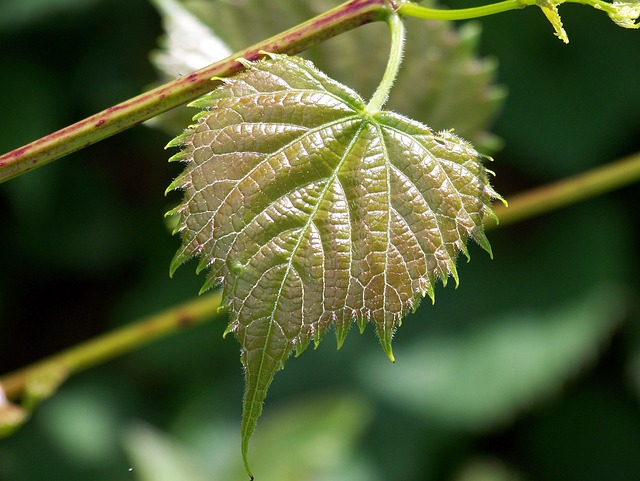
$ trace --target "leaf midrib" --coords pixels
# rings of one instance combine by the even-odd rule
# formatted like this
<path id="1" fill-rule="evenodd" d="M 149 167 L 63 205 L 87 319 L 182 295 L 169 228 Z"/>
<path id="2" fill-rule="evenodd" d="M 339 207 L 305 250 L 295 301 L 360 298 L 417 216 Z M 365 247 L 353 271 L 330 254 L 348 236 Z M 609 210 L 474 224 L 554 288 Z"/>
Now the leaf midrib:
<path id="1" fill-rule="evenodd" d="M 343 166 L 347 160 L 360 135 L 366 127 L 370 121 L 364 118 L 362 123 L 358 129 L 354 134 L 353 138 L 345 150 L 344 154 L 335 169 L 333 173 L 327 180 L 326 184 L 315 205 L 313 210 L 309 215 L 306 223 L 300 230 L 296 244 L 291 251 L 280 285 L 269 321 L 269 326 L 265 338 L 269 343 L 271 333 L 275 322 L 274 318 L 280 301 L 282 292 L 285 282 L 293 268 L 293 259 L 312 223 L 327 193 L 337 178 Z M 265 360 L 267 353 L 267 349 L 263 349 L 258 370 L 256 374 L 256 379 L 260 379 L 265 365 Z M 252 397 L 249 403 L 252 411 L 250 417 L 255 418 L 253 412 L 257 390 L 254 390 Z M 351 265 L 352 256 L 350 256 L 350 263 Z M 304 283 L 302 283 L 302 289 L 304 289 Z"/>
<path id="2" fill-rule="evenodd" d="M 344 122 L 348 122 L 361 117 L 356 111 L 354 114 L 342 117 L 331 122 L 320 125 L 306 131 L 300 135 L 273 152 L 269 153 L 259 153 L 264 155 L 264 158 L 242 177 L 234 181 L 236 185 L 227 193 L 225 197 L 211 214 L 211 220 L 203 225 L 196 231 L 194 232 L 193 237 L 197 237 L 209 224 L 218 215 L 219 211 L 226 202 L 230 195 L 235 192 L 239 184 L 248 178 L 270 158 L 281 153 L 285 149 L 307 137 L 322 130 Z M 248 220 L 242 230 L 238 231 L 235 235 L 239 236 L 249 224 L 257 215 Z M 205 186 L 201 189 L 193 191 L 191 198 L 206 188 Z M 281 198 L 293 192 L 290 191 L 283 194 Z M 233 245 L 229 245 L 228 253 L 233 249 Z M 184 200 L 185 204 L 188 204 L 188 200 Z M 298 190 L 302 185 L 297 186 Z"/>
<path id="3" fill-rule="evenodd" d="M 358 113 L 341 118 L 326 124 L 310 129 L 281 147 L 272 153 L 266 154 L 264 159 L 261 160 L 253 169 L 236 182 L 238 185 L 249 177 L 260 167 L 272 157 L 278 155 L 289 147 L 322 130 L 328 129 L 339 124 L 362 118 Z M 282 193 L 280 197 L 271 203 L 272 204 L 296 191 L 309 185 L 310 183 L 300 183 L 290 190 Z M 236 240 L 250 224 L 263 210 L 257 213 L 252 217 L 247 219 L 243 228 L 236 233 Z M 234 186 L 234 189 L 227 194 L 214 213 L 212 217 L 216 216 L 219 210 L 237 186 Z M 245 266 L 252 260 L 250 256 L 244 264 Z M 342 161 L 341 160 L 335 170 L 337 171 Z M 230 245 L 229 251 L 233 250 L 233 245 Z M 325 189 L 322 194 L 326 194 Z"/>

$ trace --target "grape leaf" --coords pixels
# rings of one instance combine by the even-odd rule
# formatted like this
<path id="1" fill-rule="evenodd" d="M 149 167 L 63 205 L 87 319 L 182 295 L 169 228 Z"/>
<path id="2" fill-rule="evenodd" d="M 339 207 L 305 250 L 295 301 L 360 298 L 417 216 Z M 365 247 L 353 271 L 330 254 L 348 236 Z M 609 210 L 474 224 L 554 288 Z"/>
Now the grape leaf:
<path id="1" fill-rule="evenodd" d="M 179 214 L 178 230 L 183 242 L 171 265 L 171 273 L 193 256 L 201 257 L 197 270 L 209 269 L 203 291 L 224 281 L 224 301 L 230 312 L 229 332 L 234 332 L 242 346 L 241 357 L 247 385 L 243 402 L 242 445 L 244 459 L 272 377 L 294 350 L 298 356 L 313 339 L 316 347 L 331 324 L 335 327 L 339 347 L 353 319 L 363 331 L 368 320 L 374 323 L 383 349 L 392 360 L 391 338 L 405 313 L 415 308 L 425 293 L 434 299 L 434 285 L 439 278 L 445 285 L 450 274 L 458 282 L 455 259 L 459 251 L 468 256 L 466 242 L 469 236 L 490 252 L 483 228 L 483 217 L 493 215 L 491 200 L 499 197 L 491 187 L 480 155 L 466 142 L 450 132 L 436 133 L 423 124 L 388 111 L 369 112 L 361 96 L 317 70 L 310 61 L 276 54 L 255 63 L 245 62 L 246 70 L 223 82 L 221 87 L 191 104 L 202 109 L 186 132 L 168 144 L 184 148 L 171 159 L 187 162 L 185 170 L 168 188 L 184 190 L 184 200 L 171 213 Z"/>

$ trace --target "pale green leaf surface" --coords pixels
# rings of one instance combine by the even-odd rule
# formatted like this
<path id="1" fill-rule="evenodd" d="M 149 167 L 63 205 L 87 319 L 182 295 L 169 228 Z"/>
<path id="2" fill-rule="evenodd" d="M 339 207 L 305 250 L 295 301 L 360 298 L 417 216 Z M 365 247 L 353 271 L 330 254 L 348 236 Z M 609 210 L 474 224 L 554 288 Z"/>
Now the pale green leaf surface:
<path id="1" fill-rule="evenodd" d="M 316 346 L 330 325 L 334 324 L 340 346 L 353 319 L 363 330 L 367 321 L 373 321 L 383 348 L 392 360 L 392 335 L 406 312 L 415 308 L 425 293 L 433 299 L 434 284 L 439 278 L 445 283 L 450 274 L 458 281 L 454 258 L 461 251 L 468 255 L 465 245 L 469 236 L 490 252 L 483 230 L 483 217 L 493 214 L 490 201 L 498 196 L 490 186 L 479 154 L 466 142 L 449 132 L 434 133 L 429 127 L 391 112 L 368 112 L 363 100 L 352 90 L 330 79 L 306 60 L 274 54 L 269 59 L 247 65 L 247 70 L 228 80 L 218 89 L 192 104 L 204 110 L 189 129 L 169 145 L 184 147 L 173 159 L 187 162 L 184 172 L 168 188 L 184 190 L 184 200 L 173 212 L 180 216 L 177 230 L 182 234 L 182 245 L 172 262 L 171 271 L 193 256 L 200 256 L 199 270 L 210 270 L 203 290 L 224 282 L 224 297 L 232 318 L 227 332 L 234 332 L 241 343 L 246 382 L 242 431 L 244 455 L 273 376 L 293 350 L 299 355 L 313 339 Z"/>
<path id="2" fill-rule="evenodd" d="M 349 393 L 331 393 L 324 392 L 293 400 L 275 409 L 265 416 L 253 441 L 255 454 L 252 461 L 260 481 L 338 480 L 376 480 L 375 469 L 368 465 L 361 466 L 356 455 L 356 449 L 373 415 L 371 407 L 366 400 Z M 235 462 L 239 457 L 233 456 L 234 469 L 226 479 L 242 479 L 242 466 Z"/>
<path id="3" fill-rule="evenodd" d="M 190 452 L 187 446 L 184 446 L 174 439 L 154 428 L 142 423 L 135 423 L 125 431 L 123 442 L 125 451 L 131 461 L 130 474 L 132 478 L 138 481 L 214 481 L 221 479 L 213 473 L 205 473 L 204 469 Z"/>
<path id="4" fill-rule="evenodd" d="M 254 440 L 256 454 L 253 463 L 260 474 L 259 481 L 290 481 L 339 479 L 347 481 L 378 480 L 374 468 L 358 459 L 355 448 L 372 417 L 372 410 L 365 400 L 350 393 L 337 392 L 325 393 L 298 399 L 272 410 L 264 416 L 261 427 Z M 137 421 L 124 431 L 123 444 L 130 463 L 130 479 L 140 481 L 194 481 L 239 480 L 246 479 L 243 465 L 234 448 L 238 435 L 236 427 L 233 423 L 217 422 L 196 408 L 187 411 L 170 434 Z"/>

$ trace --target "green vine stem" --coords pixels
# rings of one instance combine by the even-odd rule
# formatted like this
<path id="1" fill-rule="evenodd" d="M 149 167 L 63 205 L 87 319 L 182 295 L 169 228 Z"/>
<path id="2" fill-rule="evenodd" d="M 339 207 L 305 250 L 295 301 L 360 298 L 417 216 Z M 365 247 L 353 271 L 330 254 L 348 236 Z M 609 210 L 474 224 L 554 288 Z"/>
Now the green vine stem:
<path id="1" fill-rule="evenodd" d="M 507 0 L 497 3 L 470 8 L 458 9 L 449 9 L 451 10 L 430 8 L 411 3 L 403 4 L 398 10 L 400 14 L 419 18 L 435 20 L 444 20 L 448 21 L 473 19 L 522 8 L 536 4 L 536 0 Z"/>
<path id="2" fill-rule="evenodd" d="M 295 54 L 335 36 L 365 24 L 377 21 L 385 21 L 394 12 L 391 0 L 351 0 L 293 28 L 202 69 L 133 98 L 10 152 L 0 156 L 0 183 L 18 176 L 136 125 L 176 107 L 187 103 L 213 90 L 218 82 L 211 79 L 230 76 L 245 67 L 236 59 L 241 58 L 252 61 L 262 57 L 264 52 Z"/>
<path id="3" fill-rule="evenodd" d="M 215 291 L 210 294 L 189 301 L 159 313 L 134 322 L 115 331 L 85 342 L 56 354 L 50 357 L 0 377 L 0 389 L 8 399 L 15 400 L 21 398 L 29 403 L 30 396 L 41 399 L 47 397 L 68 377 L 98 364 L 105 362 L 125 353 L 133 351 L 150 342 L 188 327 L 214 319 L 219 313 L 221 301 L 221 291 Z"/>
<path id="4" fill-rule="evenodd" d="M 555 18 L 549 18 L 549 11 L 554 11 L 557 16 L 557 7 L 564 3 L 576 3 L 589 6 L 604 12 L 618 25 L 625 28 L 640 28 L 636 21 L 640 16 L 640 3 L 615 2 L 609 3 L 602 0 L 506 0 L 483 6 L 461 9 L 453 9 L 449 10 L 428 8 L 412 3 L 403 3 L 397 11 L 403 15 L 434 20 L 463 20 L 477 18 L 532 6 L 540 7 L 556 29 L 562 25 L 557 17 L 558 24 L 554 23 Z"/>
<path id="5" fill-rule="evenodd" d="M 128 326 L 86 342 L 31 365 L 0 377 L 0 399 L 3 391 L 7 398 L 14 400 L 24 397 L 41 373 L 48 373 L 58 380 L 56 386 L 69 376 L 137 349 L 152 341 L 177 332 L 186 327 L 200 323 L 208 322 L 218 317 L 221 298 L 219 290 L 213 293 L 187 302 L 163 312 L 135 322 Z M 502 227 L 580 202 L 596 196 L 640 181 L 640 152 L 609 164 L 561 181 L 508 197 L 509 207 L 497 203 L 495 210 Z M 499 226 L 489 217 L 485 228 L 494 228 Z"/>
<path id="6" fill-rule="evenodd" d="M 595 197 L 599 195 L 640 181 L 640 152 L 605 165 L 563 180 L 508 197 L 508 207 L 499 204 L 494 208 L 500 227 L 528 219 Z M 497 226 L 493 219 L 487 219 L 485 228 L 493 228 Z"/>

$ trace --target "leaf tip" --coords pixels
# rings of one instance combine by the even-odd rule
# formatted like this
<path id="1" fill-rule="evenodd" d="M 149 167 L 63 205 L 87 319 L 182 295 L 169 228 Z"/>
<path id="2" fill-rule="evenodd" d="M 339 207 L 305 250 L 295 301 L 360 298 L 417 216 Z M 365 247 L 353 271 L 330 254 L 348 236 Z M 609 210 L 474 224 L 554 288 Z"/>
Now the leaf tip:
<path id="1" fill-rule="evenodd" d="M 250 69 L 253 64 L 254 63 L 247 59 L 246 59 L 243 57 L 239 57 L 235 59 L 235 60 L 242 65 L 245 69 Z M 257 53 L 262 54 L 263 54 L 262 50 Z"/>
<path id="2" fill-rule="evenodd" d="M 459 286 L 459 275 L 455 264 L 455 260 L 453 261 L 452 261 L 449 268 L 449 272 L 451 276 L 454 280 L 456 290 Z"/>
<path id="3" fill-rule="evenodd" d="M 466 244 L 467 243 L 461 242 L 459 246 L 459 250 L 463 253 L 468 263 L 469 262 L 471 261 L 471 257 L 467 247 Z"/>
<path id="4" fill-rule="evenodd" d="M 164 214 L 164 218 L 168 218 L 176 215 L 179 214 L 180 208 L 181 206 L 179 205 L 169 210 Z M 176 233 L 175 229 L 174 231 L 174 235 Z"/>
<path id="5" fill-rule="evenodd" d="M 258 53 L 266 57 L 270 57 L 268 58 L 273 59 L 277 58 L 278 55 L 272 52 L 266 51 L 268 50 L 264 50 L 260 49 Z"/>
<path id="6" fill-rule="evenodd" d="M 296 357 L 300 356 L 307 348 L 311 340 L 311 335 L 307 336 L 300 336 L 289 341 L 290 345 L 295 349 L 294 354 L 295 358 Z M 317 349 L 321 341 L 321 336 L 317 335 L 313 337 L 314 350 Z"/>
<path id="7" fill-rule="evenodd" d="M 237 331 L 238 327 L 239 326 L 237 322 L 230 322 L 227 327 L 223 333 L 223 338 L 224 340 L 229 333 L 234 333 Z M 218 307 L 218 312 L 219 312 L 224 309 L 223 305 Z"/>
<path id="8" fill-rule="evenodd" d="M 392 363 L 395 363 L 395 357 L 392 351 L 392 348 L 390 344 L 386 346 L 385 345 L 383 342 L 383 349 L 385 353 L 389 359 Z"/>
<path id="9" fill-rule="evenodd" d="M 493 253 L 492 248 L 488 239 L 483 229 L 478 229 L 473 235 L 474 240 L 488 253 L 491 259 L 493 259 Z M 497 217 L 496 222 L 497 224 Z"/>
<path id="10" fill-rule="evenodd" d="M 433 283 L 429 278 L 422 278 L 424 279 L 419 279 L 418 284 L 418 292 L 421 298 L 422 297 L 428 296 L 434 306 L 435 302 L 435 289 Z M 417 304 L 416 307 L 417 309 Z"/>
<path id="11" fill-rule="evenodd" d="M 187 141 L 192 135 L 191 128 L 194 126 L 190 126 L 166 144 L 164 148 L 166 150 L 172 148 L 180 148 L 184 147 Z M 183 159 L 179 156 L 184 153 L 181 151 L 169 158 L 169 162 L 178 161 Z"/>
<path id="12" fill-rule="evenodd" d="M 181 254 L 180 250 L 179 252 L 176 253 L 170 264 L 169 270 L 169 274 L 170 278 L 173 278 L 173 276 L 179 267 L 183 264 L 185 260 Z"/>
<path id="13" fill-rule="evenodd" d="M 245 457 L 244 462 L 244 466 L 250 481 L 254 481 L 254 476 L 250 470 L 247 459 Z M 245 454 L 242 455 L 245 456 L 247 455 Z"/>
<path id="14" fill-rule="evenodd" d="M 184 138 L 184 134 L 180 134 L 167 143 L 164 148 L 165 150 L 171 148 L 178 147 L 182 146 L 182 143 Z"/>
<path id="15" fill-rule="evenodd" d="M 358 326 L 360 334 L 362 334 L 365 332 L 367 320 L 365 317 L 361 317 L 356 319 L 356 322 Z"/>
<path id="16" fill-rule="evenodd" d="M 350 322 L 335 322 L 334 326 L 335 326 L 337 349 L 341 349 L 346 339 L 350 325 Z"/>
<path id="17" fill-rule="evenodd" d="M 184 182 L 184 176 L 185 175 L 181 174 L 173 180 L 164 192 L 165 196 L 169 194 L 171 192 L 175 190 L 183 188 Z"/>
<path id="18" fill-rule="evenodd" d="M 392 348 L 392 340 L 395 328 L 400 317 L 399 315 L 393 322 L 393 327 L 389 329 L 389 326 L 383 325 L 377 325 L 377 332 L 380 343 L 383 350 L 391 362 L 395 364 L 395 359 Z"/>
<path id="19" fill-rule="evenodd" d="M 249 439 L 255 427 L 255 420 L 248 434 L 244 430 L 244 425 L 243 427 L 241 447 L 242 453 L 243 464 L 246 472 L 249 477 L 253 481 L 254 477 L 249 466 L 248 457 L 248 449 Z"/>
<path id="20" fill-rule="evenodd" d="M 213 287 L 213 286 L 209 278 L 201 288 L 198 293 L 198 295 L 202 295 L 203 294 L 207 291 Z"/>

